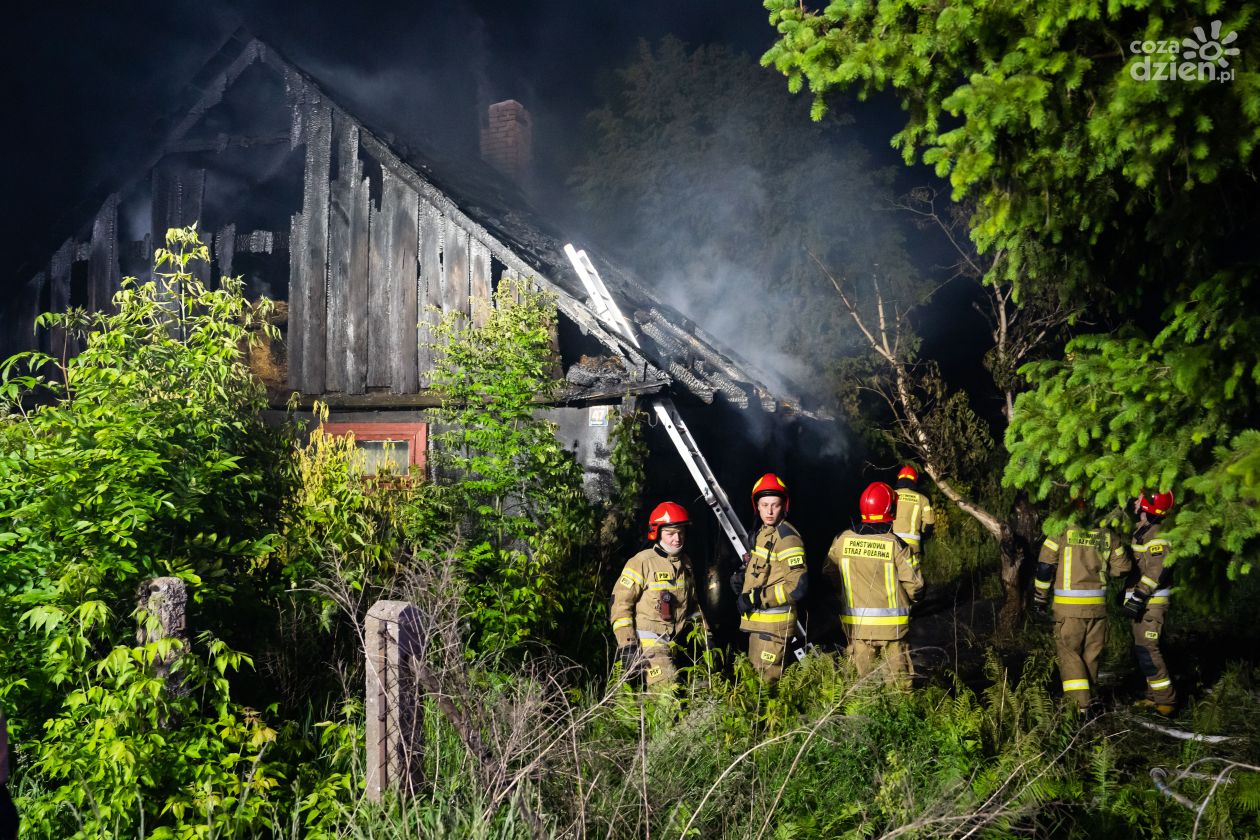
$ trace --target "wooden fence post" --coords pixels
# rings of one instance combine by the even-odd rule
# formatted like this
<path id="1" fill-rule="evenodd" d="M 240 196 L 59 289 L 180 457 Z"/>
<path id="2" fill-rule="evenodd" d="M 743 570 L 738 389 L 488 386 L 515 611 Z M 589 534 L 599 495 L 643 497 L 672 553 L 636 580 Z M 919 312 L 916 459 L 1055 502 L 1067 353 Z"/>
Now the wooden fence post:
<path id="1" fill-rule="evenodd" d="M 416 681 L 415 664 L 422 648 L 421 616 L 419 610 L 408 602 L 383 600 L 374 604 L 368 613 L 366 623 L 366 710 L 367 798 L 379 802 L 387 789 L 394 789 L 402 796 L 408 797 L 414 794 L 421 764 L 422 747 L 421 732 L 420 691 Z"/>
<path id="2" fill-rule="evenodd" d="M 137 644 L 146 644 L 167 638 L 179 639 L 186 651 L 189 643 L 187 615 L 187 592 L 185 582 L 178 577 L 161 577 L 152 579 L 141 585 L 137 596 L 138 604 L 141 614 L 136 633 Z M 185 690 L 181 679 L 171 676 L 172 667 L 181 653 L 175 652 L 165 657 L 157 658 L 154 663 L 154 673 L 166 681 L 168 693 L 181 695 Z"/>

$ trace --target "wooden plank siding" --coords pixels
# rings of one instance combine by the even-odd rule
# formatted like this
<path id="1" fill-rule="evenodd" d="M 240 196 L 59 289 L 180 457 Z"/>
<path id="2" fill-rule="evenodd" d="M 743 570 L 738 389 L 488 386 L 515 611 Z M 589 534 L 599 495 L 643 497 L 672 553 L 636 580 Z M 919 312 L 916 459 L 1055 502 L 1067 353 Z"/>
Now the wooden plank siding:
<path id="1" fill-rule="evenodd" d="M 392 252 L 393 227 L 386 223 L 385 193 L 393 191 L 389 184 L 393 177 L 386 171 L 382 173 L 382 187 L 381 206 L 371 206 L 370 211 L 369 236 L 369 255 L 366 383 L 369 388 L 390 386 L 393 370 L 389 363 L 390 343 L 391 339 L 389 309 L 392 299 L 390 288 L 391 274 L 389 264 Z"/>
<path id="2" fill-rule="evenodd" d="M 88 274 L 88 309 L 93 312 L 110 310 L 113 294 L 119 289 L 120 275 L 118 248 L 118 218 L 119 196 L 113 193 L 105 201 L 96 216 L 92 227 Z"/>
<path id="3" fill-rule="evenodd" d="M 416 393 L 418 389 L 417 305 L 418 301 L 418 229 L 417 224 L 418 198 L 415 192 L 401 180 L 390 178 L 383 199 L 382 215 L 391 227 L 390 275 L 391 279 L 390 332 L 391 392 L 397 394 Z"/>
<path id="4" fill-rule="evenodd" d="M 345 394 L 366 394 L 368 365 L 369 315 L 370 184 L 368 178 L 362 177 L 361 172 L 354 191 L 351 221 L 351 251 L 347 293 L 347 352 Z"/>
<path id="5" fill-rule="evenodd" d="M 453 313 L 466 319 L 469 314 L 469 236 L 467 230 L 449 217 L 444 217 L 443 274 L 443 312 L 447 314 Z"/>
<path id="6" fill-rule="evenodd" d="M 328 258 L 329 272 L 327 310 L 326 361 L 326 391 L 343 392 L 348 391 L 351 317 L 350 312 L 351 268 L 353 245 L 353 227 L 357 189 L 361 181 L 361 166 L 358 159 L 358 131 L 355 125 L 338 114 L 333 119 L 333 144 L 337 165 L 337 176 L 331 185 L 329 207 L 328 238 Z"/>
<path id="7" fill-rule="evenodd" d="M 437 336 L 435 329 L 440 320 L 443 298 L 441 254 L 443 231 L 443 219 L 438 210 L 426 201 L 421 201 L 418 216 L 419 236 L 418 255 L 420 274 L 419 326 L 417 335 L 418 353 L 418 378 L 420 387 L 429 387 L 429 374 L 433 367 L 435 353 L 432 345 Z"/>
<path id="8" fill-rule="evenodd" d="M 67 239 L 52 256 L 49 266 L 49 311 L 63 313 L 70 309 L 71 303 L 71 276 L 74 248 L 73 239 Z M 55 326 L 50 332 L 50 354 L 64 362 L 76 352 L 75 343 L 64 329 Z"/>
<path id="9" fill-rule="evenodd" d="M 491 305 L 491 265 L 489 249 L 481 242 L 474 239 L 470 241 L 470 305 L 473 326 L 482 327 L 488 322 Z"/>
<path id="10" fill-rule="evenodd" d="M 290 312 L 290 329 L 295 327 L 302 332 L 300 377 L 295 383 L 292 372 L 293 356 L 290 352 L 290 384 L 305 393 L 323 393 L 326 389 L 326 366 L 328 238 L 332 119 L 331 107 L 325 102 L 316 99 L 307 104 L 307 117 L 305 121 L 306 145 L 303 208 L 300 218 L 300 243 L 291 243 L 291 259 L 300 264 L 300 283 L 301 313 L 296 325 Z"/>

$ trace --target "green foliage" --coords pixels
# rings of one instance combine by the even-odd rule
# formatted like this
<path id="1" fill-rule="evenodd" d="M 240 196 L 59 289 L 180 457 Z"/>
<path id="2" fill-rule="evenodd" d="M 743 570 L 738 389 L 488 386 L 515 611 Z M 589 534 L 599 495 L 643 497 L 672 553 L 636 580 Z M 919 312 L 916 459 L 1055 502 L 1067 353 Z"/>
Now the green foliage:
<path id="1" fill-rule="evenodd" d="M 1152 340 L 1128 333 L 1082 336 L 1069 343 L 1065 360 L 1034 363 L 1025 370 L 1036 389 L 1020 396 L 1006 442 L 1012 456 L 1005 475 L 1007 483 L 1029 489 L 1037 498 L 1049 498 L 1059 481 L 1072 493 L 1092 500 L 1099 511 L 1126 504 L 1140 493 L 1174 488 L 1178 501 L 1166 534 L 1176 548 L 1172 555 L 1182 581 L 1194 581 L 1207 591 L 1251 569 L 1256 555 L 1255 539 L 1260 532 L 1260 432 L 1252 427 L 1260 382 L 1260 317 L 1246 306 L 1254 285 L 1249 277 L 1217 277 L 1168 309 L 1166 327 Z"/>
<path id="2" fill-rule="evenodd" d="M 473 624 L 472 649 L 480 652 L 512 648 L 528 639 L 545 638 L 578 606 L 561 594 L 583 546 L 594 540 L 596 511 L 584 495 L 582 468 L 560 444 L 553 423 L 537 416 L 539 404 L 558 387 L 551 374 L 550 330 L 557 319 L 553 303 L 527 282 L 507 278 L 500 283 L 485 323 L 479 327 L 451 315 L 437 328 L 434 346 L 438 356 L 431 385 L 444 397 L 441 408 L 432 415 L 441 429 L 434 437 L 435 470 L 441 479 L 438 504 L 449 511 L 449 519 L 428 521 L 429 536 L 454 542 L 461 556 L 466 576 L 468 617 Z"/>
<path id="3" fill-rule="evenodd" d="M 1179 280 L 1191 265 L 1201 277 L 1204 257 L 1255 223 L 1251 211 L 1236 218 L 1207 209 L 1232 205 L 1248 189 L 1237 178 L 1251 170 L 1260 134 L 1260 41 L 1254 3 L 1226 7 L 1217 0 L 1117 0 L 1038 0 L 976 7 L 910 0 L 877 3 L 834 0 L 817 12 L 794 0 L 764 0 L 780 38 L 761 59 L 787 77 L 790 91 L 811 90 L 815 119 L 824 115 L 831 92 L 853 92 L 861 99 L 889 90 L 906 111 L 905 125 L 891 139 L 909 164 L 920 159 L 951 183 L 955 200 L 966 199 L 975 207 L 970 234 L 980 252 L 1004 253 L 989 279 L 1037 283 L 1071 292 L 1085 285 L 1106 294 L 1103 284 L 1137 275 L 1153 282 Z M 1130 44 L 1147 40 L 1179 43 L 1215 18 L 1222 21 L 1220 36 L 1237 32 L 1228 66 L 1237 73 L 1231 81 L 1143 81 L 1133 75 L 1144 56 L 1131 53 Z"/>
<path id="4" fill-rule="evenodd" d="M 267 333 L 267 304 L 251 305 L 233 280 L 210 292 L 193 277 L 188 265 L 208 256 L 192 228 L 168 232 L 166 248 L 157 251 L 156 282 L 125 281 L 109 312 L 44 315 L 40 324 L 59 326 L 85 339 L 85 349 L 62 366 L 32 353 L 10 359 L 3 367 L 9 413 L 0 424 L 0 512 L 6 561 L 0 569 L 0 627 L 8 642 L 0 653 L 0 697 L 16 708 L 16 730 L 48 792 L 26 807 L 33 836 L 129 835 L 141 824 L 156 837 L 209 836 L 271 825 L 268 794 L 283 778 L 264 758 L 274 735 L 257 713 L 231 702 L 227 676 L 252 662 L 206 631 L 186 650 L 173 640 L 133 643 L 135 599 L 139 581 L 162 575 L 178 576 L 206 606 L 231 599 L 236 582 L 265 563 L 277 540 L 267 526 L 285 483 L 282 436 L 260 422 L 266 394 L 248 372 L 244 352 L 258 330 Z M 180 692 L 169 691 L 154 664 L 171 660 Z"/>

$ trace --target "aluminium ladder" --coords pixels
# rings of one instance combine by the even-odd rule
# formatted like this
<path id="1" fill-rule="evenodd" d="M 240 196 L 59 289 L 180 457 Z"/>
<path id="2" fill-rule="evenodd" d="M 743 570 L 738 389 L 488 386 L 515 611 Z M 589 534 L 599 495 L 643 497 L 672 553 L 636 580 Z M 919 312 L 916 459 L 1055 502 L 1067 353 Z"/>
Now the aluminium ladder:
<path id="1" fill-rule="evenodd" d="M 690 431 L 670 397 L 654 396 L 648 401 L 658 420 L 665 429 L 705 500 L 733 548 L 739 563 L 745 563 L 751 548 L 749 535 L 736 515 L 727 495 L 717 480 Z M 584 250 L 576 250 L 572 244 L 565 244 L 564 250 L 587 291 L 597 316 L 616 333 L 639 347 L 636 337 Z M 789 646 L 796 658 L 801 661 L 810 646 L 804 628 L 798 619 L 796 623 L 797 644 Z"/>

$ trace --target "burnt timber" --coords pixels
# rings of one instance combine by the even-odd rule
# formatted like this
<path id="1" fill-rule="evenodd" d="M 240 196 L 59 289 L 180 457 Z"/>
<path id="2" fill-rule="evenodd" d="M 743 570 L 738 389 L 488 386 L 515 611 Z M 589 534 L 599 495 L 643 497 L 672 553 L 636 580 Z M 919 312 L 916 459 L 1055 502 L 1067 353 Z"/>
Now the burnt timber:
<path id="1" fill-rule="evenodd" d="M 581 283 L 563 254 L 564 238 L 540 219 L 514 185 L 478 160 L 442 167 L 437 156 L 415 153 L 371 130 L 311 78 L 268 45 L 241 30 L 216 53 L 188 91 L 186 104 L 141 172 L 103 199 L 96 213 L 35 272 L 5 315 L 7 353 L 34 347 L 58 355 L 73 351 L 62 336 L 33 330 L 37 312 L 75 307 L 104 310 L 126 274 L 145 278 L 153 250 L 168 227 L 198 223 L 214 259 L 203 278 L 245 273 L 250 294 L 266 294 L 288 301 L 282 382 L 270 383 L 277 406 L 292 391 L 350 408 L 425 407 L 435 400 L 425 389 L 433 358 L 427 343 L 438 317 L 452 313 L 482 324 L 501 278 L 522 276 L 553 296 L 561 316 L 617 363 L 567 377 L 568 389 L 557 402 L 579 403 L 669 390 L 709 404 L 719 395 L 734 406 L 787 415 L 807 414 L 799 400 L 654 296 L 641 282 L 591 249 L 597 268 L 622 311 L 632 314 L 642 347 L 637 348 L 605 326 L 587 303 Z M 244 194 L 235 205 L 222 196 Z"/>

